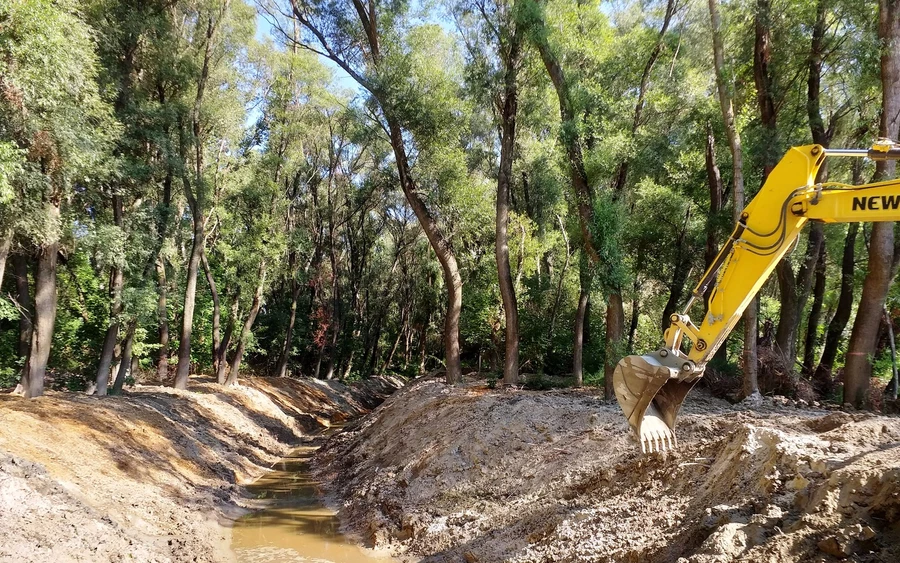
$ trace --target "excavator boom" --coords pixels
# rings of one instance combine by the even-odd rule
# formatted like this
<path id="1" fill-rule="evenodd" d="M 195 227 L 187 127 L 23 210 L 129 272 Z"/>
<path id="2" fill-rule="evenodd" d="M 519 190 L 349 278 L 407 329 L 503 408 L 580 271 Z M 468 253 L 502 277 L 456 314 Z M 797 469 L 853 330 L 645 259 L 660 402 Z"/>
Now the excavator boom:
<path id="1" fill-rule="evenodd" d="M 834 156 L 865 157 L 875 160 L 900 160 L 900 147 L 892 142 L 882 142 L 869 149 L 826 149 L 818 144 L 791 148 L 769 175 L 763 187 L 744 210 L 731 235 L 695 288 L 683 312 L 672 315 L 662 348 L 650 354 L 627 356 L 618 363 L 613 373 L 613 385 L 617 400 L 645 452 L 669 450 L 675 445 L 675 420 L 685 397 L 703 374 L 706 364 L 723 343 L 775 267 L 795 245 L 804 225 L 811 220 L 830 222 L 900 221 L 900 180 L 854 186 L 836 183 L 816 183 L 815 179 L 824 160 Z M 702 301 L 707 306 L 699 323 L 694 323 L 689 314 L 692 306 Z"/>

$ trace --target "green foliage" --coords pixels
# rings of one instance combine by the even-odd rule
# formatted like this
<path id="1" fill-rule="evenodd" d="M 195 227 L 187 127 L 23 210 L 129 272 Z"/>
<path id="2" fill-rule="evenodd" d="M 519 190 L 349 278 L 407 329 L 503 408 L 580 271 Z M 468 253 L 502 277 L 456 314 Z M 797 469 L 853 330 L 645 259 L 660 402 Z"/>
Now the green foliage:
<path id="1" fill-rule="evenodd" d="M 399 184 L 395 149 L 407 153 L 415 188 L 457 257 L 463 282 L 461 355 L 467 368 L 500 369 L 506 328 L 497 280 L 495 221 L 504 66 L 513 32 L 522 34 L 508 240 L 520 322 L 520 365 L 530 389 L 568 385 L 577 302 L 582 286 L 590 295 L 584 350 L 585 384 L 602 386 L 604 360 L 659 347 L 662 311 L 670 300 L 680 307 L 703 270 L 707 236 L 720 243 L 731 230 L 731 164 L 709 61 L 708 23 L 701 8 L 681 4 L 659 46 L 659 57 L 645 78 L 648 58 L 656 48 L 665 2 L 529 1 L 474 3 L 468 0 L 375 3 L 376 53 L 351 2 L 298 2 L 320 37 L 289 19 L 289 3 L 265 0 L 273 35 L 257 41 L 257 17 L 250 3 L 218 1 L 20 0 L 0 4 L 0 225 L 13 229 L 12 255 L 32 264 L 38 248 L 61 240 L 57 315 L 51 362 L 61 386 L 79 390 L 93 379 L 107 326 L 118 321 L 121 341 L 133 322 L 134 353 L 143 369 L 154 372 L 160 326 L 167 322 L 175 355 L 195 223 L 187 200 L 196 192 L 205 229 L 204 253 L 219 300 L 220 337 L 231 323 L 230 360 L 258 288 L 261 294 L 260 314 L 245 338 L 246 360 L 257 373 L 275 370 L 286 346 L 289 372 L 358 379 L 383 371 L 413 376 L 442 364 L 446 288 L 442 270 Z M 725 2 L 722 11 L 739 128 L 744 140 L 747 195 L 760 185 L 763 166 L 791 145 L 810 142 L 805 85 L 814 4 L 782 2 L 772 23 L 774 90 L 781 115 L 777 136 L 760 128 L 752 64 L 754 3 Z M 880 57 L 874 5 L 844 2 L 830 6 L 821 100 L 822 114 L 833 120 L 833 145 L 864 145 L 880 112 Z M 17 354 L 18 319 L 13 278 L 8 273 L 0 300 L 0 385 L 14 383 L 23 361 Z M 210 285 L 201 267 L 190 357 L 202 372 L 211 368 L 214 303 Z M 601 259 L 593 267 L 586 256 L 565 142 L 578 142 L 591 192 L 589 229 Z M 822 307 L 828 317 L 837 304 L 844 226 L 826 228 L 827 283 Z M 628 342 L 606 343 L 604 312 L 611 291 L 622 293 Z M 711 214 L 706 158 L 708 123 L 726 198 L 722 210 Z M 560 100 L 538 47 L 559 61 L 570 118 L 560 119 Z M 769 280 L 762 290 L 760 319 L 779 319 L 778 283 Z M 726 378 L 738 378 L 739 330 L 727 343 L 726 363 L 714 368 Z M 875 358 L 875 374 L 883 379 L 891 367 L 883 349 Z M 849 180 L 850 165 L 838 162 L 830 170 L 832 180 Z M 399 128 L 401 147 L 392 146 L 388 119 Z M 125 279 L 120 295 L 110 285 L 116 268 Z M 893 315 L 900 305 L 896 287 L 887 302 Z M 865 256 L 865 236 L 859 236 L 857 256 Z M 166 292 L 166 308 L 158 312 L 160 289 Z M 803 252 L 790 256 L 796 270 Z M 678 288 L 676 271 L 688 272 Z M 207 44 L 210 23 L 217 31 Z"/>

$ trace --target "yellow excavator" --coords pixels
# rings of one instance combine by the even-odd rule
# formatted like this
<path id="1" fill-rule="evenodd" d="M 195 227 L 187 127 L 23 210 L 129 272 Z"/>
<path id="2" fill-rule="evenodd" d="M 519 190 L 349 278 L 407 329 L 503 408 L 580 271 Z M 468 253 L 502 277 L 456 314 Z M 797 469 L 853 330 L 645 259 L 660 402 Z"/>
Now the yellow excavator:
<path id="1" fill-rule="evenodd" d="M 857 186 L 832 182 L 815 183 L 817 172 L 827 157 L 854 157 L 875 160 L 900 160 L 900 146 L 888 140 L 879 140 L 869 149 L 827 149 L 817 144 L 791 148 L 769 175 L 761 190 L 745 208 L 731 235 L 693 291 L 682 313 L 672 314 L 661 349 L 646 355 L 625 356 L 616 366 L 613 377 L 616 398 L 639 441 L 643 452 L 664 451 L 676 447 L 675 420 L 686 395 L 703 375 L 707 363 L 723 343 L 779 261 L 793 249 L 806 221 L 839 222 L 872 222 L 900 220 L 900 179 Z M 689 314 L 692 306 L 704 301 L 706 309 L 701 321 L 695 325 Z"/>

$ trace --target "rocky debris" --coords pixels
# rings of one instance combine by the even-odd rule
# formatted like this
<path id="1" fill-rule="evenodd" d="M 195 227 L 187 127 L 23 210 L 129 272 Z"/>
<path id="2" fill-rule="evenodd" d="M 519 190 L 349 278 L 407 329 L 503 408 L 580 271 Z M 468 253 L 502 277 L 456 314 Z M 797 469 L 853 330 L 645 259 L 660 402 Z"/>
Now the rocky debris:
<path id="1" fill-rule="evenodd" d="M 678 428 L 679 450 L 642 456 L 617 406 L 589 390 L 538 392 L 487 389 L 483 384 L 449 388 L 439 381 L 423 380 L 396 393 L 361 424 L 326 444 L 317 461 L 317 471 L 337 500 L 346 523 L 371 544 L 429 562 L 556 562 L 593 561 L 710 563 L 772 561 L 833 561 L 835 557 L 851 557 L 858 562 L 900 561 L 900 424 L 897 418 L 819 408 L 780 398 L 763 398 L 759 406 L 732 405 L 695 390 L 684 406 Z"/>

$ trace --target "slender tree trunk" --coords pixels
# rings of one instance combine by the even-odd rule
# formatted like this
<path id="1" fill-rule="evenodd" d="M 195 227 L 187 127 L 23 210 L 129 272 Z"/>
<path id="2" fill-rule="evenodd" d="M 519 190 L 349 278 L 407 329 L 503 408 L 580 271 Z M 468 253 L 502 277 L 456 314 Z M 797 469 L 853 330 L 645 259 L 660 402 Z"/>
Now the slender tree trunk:
<path id="1" fill-rule="evenodd" d="M 706 122 L 706 145 L 705 158 L 710 205 L 706 223 L 706 242 L 704 256 L 704 271 L 710 267 L 718 253 L 718 248 L 716 228 L 716 218 L 724 206 L 722 181 L 719 169 L 716 163 L 715 150 L 715 140 L 711 122 Z"/>
<path id="2" fill-rule="evenodd" d="M 868 269 L 851 335 L 844 372 L 844 401 L 860 408 L 868 403 L 869 382 L 872 366 L 871 359 L 875 353 L 880 319 L 893 274 L 892 267 L 894 255 L 894 223 L 874 223 L 869 242 Z M 900 131 L 900 4 L 893 0 L 879 0 L 879 15 L 878 36 L 882 43 L 881 62 L 882 95 L 883 103 L 879 136 L 896 140 Z M 887 180 L 895 176 L 896 161 L 881 161 L 876 163 L 876 180 Z"/>
<path id="3" fill-rule="evenodd" d="M 687 280 L 691 270 L 690 264 L 688 260 L 680 259 L 676 261 L 671 282 L 669 288 L 669 297 L 664 307 L 661 322 L 662 330 L 668 329 L 671 324 L 670 318 L 676 311 L 681 300 Z M 684 224 L 681 232 L 675 242 L 675 255 L 680 257 L 685 255 L 684 248 L 685 242 L 688 232 L 690 217 L 690 208 L 688 208 L 684 220 Z"/>
<path id="4" fill-rule="evenodd" d="M 205 238 L 202 215 L 195 213 L 194 219 L 195 225 L 191 251 L 186 276 L 186 284 L 181 328 L 178 352 L 178 361 L 174 388 L 183 390 L 187 389 L 191 357 L 191 340 L 196 297 L 197 279 Z"/>
<path id="5" fill-rule="evenodd" d="M 220 330 L 220 324 L 221 320 L 220 313 L 220 300 L 215 281 L 206 254 L 205 250 L 202 250 L 201 261 L 210 290 L 211 295 L 213 302 L 212 329 L 212 334 L 211 355 L 213 366 L 213 371 L 218 373 L 218 364 L 219 358 L 217 353 L 220 346 L 221 337 Z"/>
<path id="6" fill-rule="evenodd" d="M 631 312 L 629 324 L 628 340 L 626 353 L 630 354 L 633 352 L 634 340 L 639 322 L 639 306 L 641 285 L 637 276 L 635 276 L 633 291 L 633 296 L 631 306 Z"/>
<path id="7" fill-rule="evenodd" d="M 557 213 L 557 218 L 561 233 L 565 246 L 565 261 L 560 273 L 556 289 L 552 308 L 549 315 L 548 346 L 548 352 L 552 347 L 555 334 L 555 327 L 558 316 L 561 303 L 562 290 L 564 279 L 571 261 L 571 253 L 569 240 L 564 223 Z M 548 279 L 552 284 L 552 267 L 548 271 Z"/>
<path id="8" fill-rule="evenodd" d="M 419 362 L 418 373 L 420 376 L 425 374 L 427 342 L 427 331 L 430 324 L 431 316 L 431 311 L 429 310 L 426 314 L 424 321 L 420 330 L 419 339 Z"/>
<path id="9" fill-rule="evenodd" d="M 446 378 L 447 384 L 456 384 L 462 381 L 460 357 L 459 324 L 462 305 L 462 293 L 463 285 L 456 257 L 448 240 L 440 229 L 436 220 L 419 195 L 419 191 L 410 174 L 408 160 L 402 134 L 398 125 L 388 118 L 390 137 L 400 176 L 400 183 L 405 195 L 440 262 L 447 292 L 447 306 L 443 336 L 445 352 Z"/>
<path id="10" fill-rule="evenodd" d="M 330 58 L 345 70 L 362 86 L 371 92 L 378 101 L 385 118 L 398 172 L 400 186 L 440 263 L 447 291 L 447 306 L 443 335 L 445 352 L 446 380 L 449 385 L 461 382 L 459 323 L 462 305 L 462 281 L 456 257 L 450 242 L 441 229 L 434 214 L 429 210 L 421 196 L 412 174 L 401 127 L 381 89 L 376 87 L 352 68 L 350 64 L 332 51 Z M 375 3 L 371 2 L 367 5 L 361 0 L 353 0 L 353 5 L 359 17 L 368 45 L 368 61 L 377 68 L 381 63 L 380 37 L 376 19 Z M 313 26 L 298 2 L 292 0 L 292 9 L 299 22 L 313 33 L 325 38 L 320 31 Z"/>
<path id="11" fill-rule="evenodd" d="M 623 353 L 620 347 L 624 342 L 624 309 L 621 294 L 618 292 L 614 292 L 609 295 L 606 313 L 606 358 L 604 371 L 605 383 L 605 395 L 607 399 L 614 397 L 613 380 L 613 372 Z"/>
<path id="12" fill-rule="evenodd" d="M 230 309 L 228 323 L 216 353 L 217 375 L 217 381 L 220 385 L 224 385 L 227 380 L 229 365 L 227 361 L 227 352 L 237 321 L 240 299 L 239 301 L 240 292 L 238 288 L 233 297 Z"/>
<path id="13" fill-rule="evenodd" d="M 275 372 L 277 377 L 285 377 L 288 371 L 287 369 L 291 351 L 291 347 L 293 340 L 293 335 L 296 319 L 297 308 L 301 287 L 297 281 L 292 275 L 291 286 L 291 302 L 289 320 L 285 333 L 285 337 Z"/>
<path id="14" fill-rule="evenodd" d="M 892 377 L 885 388 L 884 393 L 888 399 L 896 401 L 898 397 L 898 378 L 898 370 L 896 349 L 895 336 L 893 328 L 893 320 L 887 308 L 884 308 L 884 316 L 888 331 L 888 335 L 891 357 L 892 373 Z"/>
<path id="15" fill-rule="evenodd" d="M 842 338 L 843 333 L 852 314 L 855 270 L 855 246 L 859 223 L 850 223 L 845 240 L 841 268 L 841 282 L 838 302 L 835 312 L 826 329 L 825 340 L 821 357 L 814 378 L 819 391 L 825 394 L 830 394 L 832 387 L 832 369 Z"/>
<path id="16" fill-rule="evenodd" d="M 518 95 L 517 88 L 517 73 L 519 62 L 519 51 L 520 31 L 518 25 L 511 37 L 508 54 L 505 58 L 505 68 L 503 103 L 501 110 L 501 150 L 498 180 L 496 207 L 496 239 L 495 250 L 500 290 L 505 317 L 505 359 L 503 373 L 503 383 L 508 386 L 519 383 L 519 323 L 516 293 L 510 269 L 508 235 L 510 187 L 512 178 L 512 164 L 514 156 Z"/>
<path id="17" fill-rule="evenodd" d="M 20 308 L 19 324 L 18 353 L 19 357 L 26 359 L 30 351 L 32 332 L 33 307 L 31 301 L 31 295 L 28 277 L 28 259 L 22 255 L 13 255 L 12 259 L 16 283 L 16 287 L 17 301 Z"/>
<path id="18" fill-rule="evenodd" d="M 718 0 L 708 0 L 712 30 L 713 50 L 717 89 L 727 137 L 732 155 L 734 220 L 739 222 L 744 204 L 744 183 L 741 139 L 737 128 L 730 90 L 732 86 L 726 82 L 723 42 L 721 28 L 721 19 L 718 7 Z M 745 397 L 758 394 L 757 361 L 757 299 L 753 299 L 743 314 L 744 323 L 743 376 L 743 393 Z"/>
<path id="19" fill-rule="evenodd" d="M 193 235 L 192 246 L 186 274 L 186 284 L 175 381 L 174 388 L 183 390 L 187 388 L 190 369 L 191 353 L 191 341 L 196 294 L 198 270 L 206 239 L 205 220 L 203 213 L 204 200 L 203 173 L 204 168 L 201 112 L 205 90 L 209 77 L 213 60 L 214 38 L 229 8 L 230 0 L 222 0 L 221 9 L 218 14 L 210 13 L 207 23 L 205 37 L 203 62 L 197 84 L 197 90 L 191 114 L 191 124 L 192 132 L 190 144 L 194 150 L 194 184 L 192 188 L 186 172 L 182 172 L 184 187 L 193 219 Z M 182 137 L 182 156 L 186 164 L 188 152 Z M 179 135 L 185 136 L 182 130 Z"/>
<path id="20" fill-rule="evenodd" d="M 34 318 L 30 351 L 21 382 L 26 399 L 43 395 L 44 379 L 51 350 L 57 307 L 57 291 L 56 284 L 59 241 L 54 241 L 41 247 L 37 258 L 35 280 Z M 48 215 L 53 219 L 59 219 L 60 209 L 57 205 L 50 204 Z"/>
<path id="21" fill-rule="evenodd" d="M 95 394 L 99 396 L 106 396 L 110 375 L 110 371 L 114 350 L 118 342 L 119 326 L 120 322 L 119 318 L 123 311 L 122 294 L 124 282 L 123 269 L 117 265 L 112 267 L 109 292 L 111 300 L 109 324 L 105 336 L 96 377 L 96 387 Z M 114 224 L 121 229 L 123 225 L 123 203 L 120 195 L 113 195 L 112 200 L 114 219 Z"/>
<path id="22" fill-rule="evenodd" d="M 776 343 L 782 354 L 785 367 L 792 371 L 797 354 L 797 334 L 801 317 L 813 285 L 817 261 L 822 254 L 821 249 L 824 244 L 824 232 L 822 223 L 814 222 L 810 229 L 806 254 L 795 277 L 789 260 L 784 260 L 779 263 L 777 271 L 781 293 L 781 314 L 776 333 Z M 828 148 L 834 128 L 826 129 L 820 110 L 821 71 L 825 48 L 824 41 L 826 29 L 826 0 L 819 0 L 817 4 L 817 17 L 813 28 L 810 53 L 808 64 L 807 97 L 807 110 L 809 125 L 814 142 Z M 819 170 L 816 182 L 826 182 L 828 177 L 827 159 Z M 805 361 L 808 355 L 804 352 Z"/>
<path id="23" fill-rule="evenodd" d="M 804 344 L 803 370 L 807 375 L 811 375 L 813 371 L 816 353 L 820 341 L 819 334 L 819 327 L 827 279 L 825 246 L 823 243 L 820 247 L 820 254 L 816 264 L 815 280 L 813 291 L 813 300 L 807 322 L 807 329 Z"/>
<path id="24" fill-rule="evenodd" d="M 583 352 L 586 312 L 588 307 L 589 297 L 589 288 L 582 283 L 579 295 L 578 306 L 576 311 L 574 340 L 573 361 L 573 374 L 574 380 L 573 385 L 576 387 L 582 387 L 584 382 L 583 373 Z"/>
<path id="25" fill-rule="evenodd" d="M 112 395 L 117 395 L 121 394 L 123 389 L 125 380 L 128 374 L 132 369 L 132 358 L 133 344 L 136 326 L 136 321 L 132 320 L 128 325 L 119 366 L 112 390 Z"/>
<path id="26" fill-rule="evenodd" d="M 407 330 L 408 320 L 408 307 L 404 306 L 401 310 L 401 314 L 400 325 L 394 342 L 379 372 L 382 375 L 386 373 L 392 362 L 394 356 L 399 346 L 401 339 Z"/>
<path id="27" fill-rule="evenodd" d="M 167 283 L 164 260 L 161 256 L 156 263 L 158 286 L 157 316 L 159 325 L 159 347 L 157 359 L 157 377 L 160 383 L 168 381 L 169 337 L 168 315 L 167 308 Z"/>
<path id="28" fill-rule="evenodd" d="M 237 382 L 239 370 L 246 345 L 260 308 L 266 277 L 266 262 L 262 261 L 259 268 L 258 277 L 258 284 L 255 290 L 250 309 L 246 320 L 242 327 L 234 356 L 232 360 L 229 373 L 226 382 L 227 385 L 235 385 Z"/>
<path id="29" fill-rule="evenodd" d="M 11 228 L 5 228 L 0 231 L 0 290 L 2 288 L 7 260 L 13 237 L 13 233 Z"/>

